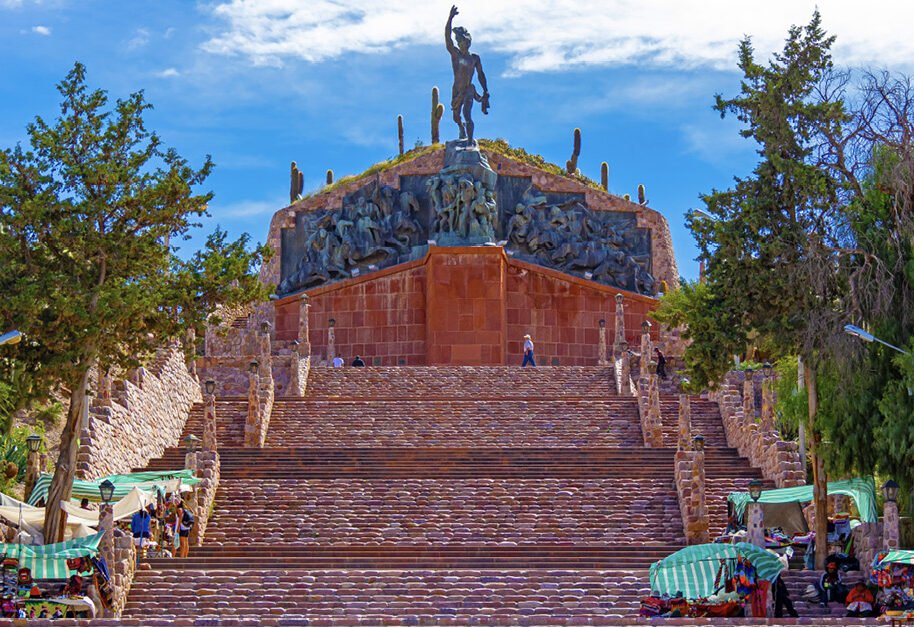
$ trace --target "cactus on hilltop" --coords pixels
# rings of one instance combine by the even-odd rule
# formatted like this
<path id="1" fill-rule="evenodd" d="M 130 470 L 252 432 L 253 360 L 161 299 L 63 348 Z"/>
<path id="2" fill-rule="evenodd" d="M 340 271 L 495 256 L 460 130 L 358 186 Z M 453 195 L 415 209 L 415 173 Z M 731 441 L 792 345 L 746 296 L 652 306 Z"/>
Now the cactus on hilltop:
<path id="1" fill-rule="evenodd" d="M 435 144 L 440 142 L 440 130 L 439 126 L 444 112 L 444 105 L 439 102 L 439 91 L 436 85 L 432 90 L 431 123 L 431 143 Z"/>
<path id="2" fill-rule="evenodd" d="M 397 118 L 398 131 L 399 154 L 402 155 L 404 154 L 404 137 L 403 116 L 399 114 Z"/>
<path id="3" fill-rule="evenodd" d="M 303 191 L 304 174 L 297 167 L 297 163 L 292 160 L 290 168 L 290 203 L 295 202 L 300 197 Z"/>
<path id="4" fill-rule="evenodd" d="M 578 172 L 577 163 L 581 148 L 581 132 L 580 128 L 574 128 L 574 140 L 572 157 L 566 163 L 566 170 L 569 175 L 572 175 Z"/>
<path id="5" fill-rule="evenodd" d="M 328 169 L 326 173 L 326 184 L 329 185 L 333 184 L 334 176 L 333 170 L 332 169 Z"/>
<path id="6" fill-rule="evenodd" d="M 609 166 L 607 162 L 602 162 L 601 167 L 601 185 L 604 191 L 608 191 Z"/>
<path id="7" fill-rule="evenodd" d="M 645 187 L 643 184 L 639 184 L 638 189 L 638 203 L 643 206 L 646 206 L 647 202 L 645 191 Z"/>

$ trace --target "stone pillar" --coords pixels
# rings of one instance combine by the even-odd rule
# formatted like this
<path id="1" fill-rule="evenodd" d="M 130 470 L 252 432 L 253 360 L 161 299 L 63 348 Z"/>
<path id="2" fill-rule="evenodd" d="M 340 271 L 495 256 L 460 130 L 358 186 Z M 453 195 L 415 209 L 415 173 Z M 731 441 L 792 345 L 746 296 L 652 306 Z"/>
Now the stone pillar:
<path id="1" fill-rule="evenodd" d="M 99 554 L 105 561 L 109 570 L 112 599 L 117 598 L 118 594 L 115 584 L 117 580 L 116 573 L 117 565 L 117 561 L 115 557 L 115 536 L 114 527 L 113 504 L 100 503 L 99 508 L 99 523 L 98 530 L 104 533 L 99 544 Z"/>
<path id="2" fill-rule="evenodd" d="M 214 394 L 206 394 L 204 400 L 203 430 L 202 445 L 204 451 L 214 451 L 218 450 L 217 433 L 216 400 Z"/>
<path id="3" fill-rule="evenodd" d="M 218 452 L 202 450 L 197 455 L 197 470 L 195 474 L 202 480 L 195 488 L 196 497 L 194 514 L 196 518 L 196 524 L 191 528 L 190 543 L 194 546 L 200 546 L 203 541 L 208 524 L 208 518 L 211 513 L 220 478 L 220 458 Z"/>
<path id="4" fill-rule="evenodd" d="M 302 294 L 299 300 L 299 312 L 298 339 L 299 343 L 297 348 L 299 356 L 309 356 L 311 352 L 309 320 L 309 308 L 310 310 L 309 298 L 306 294 Z"/>
<path id="5" fill-rule="evenodd" d="M 29 451 L 27 458 L 25 478 L 24 481 L 24 500 L 28 501 L 35 484 L 39 477 L 41 470 L 41 456 L 39 452 L 33 452 Z"/>
<path id="6" fill-rule="evenodd" d="M 756 502 L 750 501 L 746 507 L 747 535 L 746 541 L 751 544 L 764 548 L 765 544 L 765 532 L 762 506 Z"/>
<path id="7" fill-rule="evenodd" d="M 659 397 L 659 385 L 658 378 L 656 374 L 656 362 L 650 361 L 648 365 L 647 400 L 645 414 L 642 418 L 642 430 L 646 447 L 655 448 L 659 448 L 663 446 L 662 432 L 662 424 Z"/>
<path id="8" fill-rule="evenodd" d="M 618 349 L 618 358 L 620 361 L 620 389 L 619 391 L 622 396 L 632 396 L 631 385 L 631 356 L 629 355 L 627 342 L 623 341 L 617 345 Z"/>
<path id="9" fill-rule="evenodd" d="M 197 452 L 195 451 L 191 452 L 186 450 L 185 455 L 184 469 L 195 471 L 197 468 Z"/>
<path id="10" fill-rule="evenodd" d="M 883 518 L 883 549 L 887 551 L 895 550 L 900 547 L 900 525 L 898 504 L 894 501 L 887 501 L 884 503 Z"/>
<path id="11" fill-rule="evenodd" d="M 249 372 L 249 385 L 248 408 L 244 436 L 244 445 L 247 447 L 259 447 L 260 400 L 259 379 L 259 374 L 255 372 Z"/>
<path id="12" fill-rule="evenodd" d="M 615 334 L 614 347 L 616 358 L 620 357 L 621 345 L 625 340 L 625 329 L 624 306 L 623 304 L 624 298 L 623 294 L 617 293 L 615 297 L 615 301 L 616 305 L 615 310 Z"/>
<path id="13" fill-rule="evenodd" d="M 599 336 L 598 359 L 598 365 L 603 366 L 608 365 L 607 354 L 606 325 L 605 319 L 601 319 L 599 322 Z"/>
<path id="14" fill-rule="evenodd" d="M 653 346 L 650 334 L 651 324 L 648 320 L 642 324 L 641 345 L 640 349 L 641 353 L 641 369 L 643 373 L 646 369 L 646 364 L 653 358 Z"/>
<path id="15" fill-rule="evenodd" d="M 335 350 L 335 320 L 331 318 L 329 324 L 328 329 L 327 352 L 327 357 L 328 365 L 332 365 L 332 362 L 336 355 Z"/>
<path id="16" fill-rule="evenodd" d="M 753 377 L 753 372 L 750 368 L 745 370 L 745 379 L 743 387 L 743 401 L 744 417 L 747 423 L 755 423 L 755 399 Z"/>
<path id="17" fill-rule="evenodd" d="M 761 418 L 760 423 L 762 432 L 767 433 L 771 432 L 775 430 L 775 406 L 774 379 L 770 376 L 762 378 L 762 397 Z"/>
<path id="18" fill-rule="evenodd" d="M 687 537 L 692 544 L 702 544 L 710 542 L 708 513 L 707 513 L 705 489 L 705 451 L 691 451 L 691 480 L 690 519 L 687 530 Z"/>
<path id="19" fill-rule="evenodd" d="M 688 394 L 682 393 L 679 396 L 678 431 L 678 437 L 677 448 L 681 451 L 688 450 L 692 447 L 691 424 L 691 418 L 690 399 Z"/>

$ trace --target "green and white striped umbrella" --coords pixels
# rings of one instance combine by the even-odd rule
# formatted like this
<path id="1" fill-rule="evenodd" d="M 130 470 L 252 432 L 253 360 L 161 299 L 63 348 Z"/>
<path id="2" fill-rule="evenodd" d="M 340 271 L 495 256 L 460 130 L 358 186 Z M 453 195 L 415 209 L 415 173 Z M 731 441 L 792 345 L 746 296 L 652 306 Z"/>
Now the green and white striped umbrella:
<path id="1" fill-rule="evenodd" d="M 100 494 L 99 487 L 106 479 L 111 481 L 114 485 L 113 501 L 119 500 L 128 494 L 135 486 L 145 490 L 151 490 L 156 487 L 169 488 L 165 490 L 171 492 L 171 488 L 179 483 L 186 486 L 193 486 L 201 481 L 194 476 L 192 470 L 182 469 L 173 471 L 150 471 L 103 477 L 96 480 L 74 480 L 70 498 L 77 499 L 86 498 L 94 502 L 100 502 Z M 29 505 L 35 505 L 47 496 L 53 475 L 49 473 L 42 473 L 37 480 L 28 501 Z"/>
<path id="2" fill-rule="evenodd" d="M 715 593 L 715 581 L 723 560 L 731 562 L 731 570 L 739 557 L 745 558 L 755 567 L 758 578 L 773 581 L 780 575 L 783 565 L 776 555 L 754 545 L 745 543 L 735 544 L 706 544 L 689 546 L 653 564 L 650 570 L 651 590 L 661 594 L 676 595 L 679 591 L 688 599 L 697 599 L 707 597 Z"/>

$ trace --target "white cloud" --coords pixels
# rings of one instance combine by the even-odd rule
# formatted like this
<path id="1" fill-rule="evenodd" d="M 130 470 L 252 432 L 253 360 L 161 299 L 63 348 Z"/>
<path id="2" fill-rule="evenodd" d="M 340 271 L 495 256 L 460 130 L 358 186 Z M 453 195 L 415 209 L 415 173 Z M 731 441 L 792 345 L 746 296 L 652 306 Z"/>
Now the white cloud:
<path id="1" fill-rule="evenodd" d="M 242 200 L 221 205 L 216 202 L 211 203 L 209 207 L 210 212 L 215 219 L 228 218 L 240 218 L 252 216 L 256 216 L 271 215 L 280 209 L 288 205 L 288 196 L 284 200 L 280 198 L 269 200 Z"/>
<path id="2" fill-rule="evenodd" d="M 133 37 L 132 37 L 126 42 L 126 49 L 129 51 L 137 50 L 146 47 L 150 40 L 150 34 L 148 30 L 143 28 L 139 28 L 135 30 Z"/>
<path id="3" fill-rule="evenodd" d="M 31 28 L 32 32 L 39 35 L 46 36 L 51 36 L 51 30 L 49 27 L 42 25 L 38 25 Z"/>
<path id="4" fill-rule="evenodd" d="M 734 69 L 736 44 L 746 34 L 751 34 L 757 51 L 764 54 L 779 49 L 790 25 L 807 23 L 817 4 L 822 12 L 825 28 L 840 37 L 834 53 L 839 63 L 909 66 L 914 55 L 914 41 L 907 26 L 914 20 L 914 3 L 902 3 L 897 0 L 871 0 L 863 10 L 860 4 L 843 0 L 513 0 L 506 2 L 462 0 L 455 24 L 468 26 L 479 48 L 501 52 L 510 56 L 508 74 L 559 70 L 571 67 L 635 64 L 659 67 Z M 383 4 L 352 0 L 222 0 L 212 9 L 226 27 L 203 45 L 212 53 L 245 56 L 257 65 L 277 65 L 286 60 L 302 60 L 316 63 L 348 53 L 382 53 L 397 47 L 415 44 L 440 45 L 451 0 L 389 0 Z"/>
<path id="5" fill-rule="evenodd" d="M 171 67 L 154 73 L 154 76 L 161 78 L 174 78 L 180 76 L 180 72 L 174 67 Z"/>
<path id="6" fill-rule="evenodd" d="M 163 37 L 165 39 L 170 39 L 176 31 L 175 27 L 170 27 L 165 30 Z"/>

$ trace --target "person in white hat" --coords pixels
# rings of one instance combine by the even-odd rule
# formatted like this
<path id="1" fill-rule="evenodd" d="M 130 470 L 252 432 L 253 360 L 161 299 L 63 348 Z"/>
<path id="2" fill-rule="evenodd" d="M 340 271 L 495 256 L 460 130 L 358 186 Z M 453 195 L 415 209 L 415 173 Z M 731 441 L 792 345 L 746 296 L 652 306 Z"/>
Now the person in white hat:
<path id="1" fill-rule="evenodd" d="M 528 334 L 524 336 L 522 367 L 526 367 L 528 364 L 534 367 L 536 367 L 534 356 L 534 345 L 530 335 Z"/>

